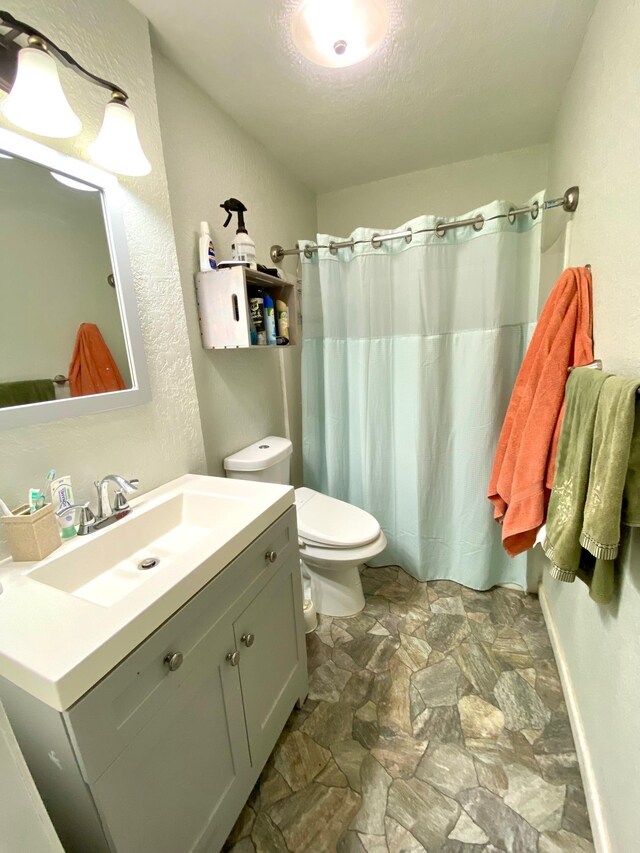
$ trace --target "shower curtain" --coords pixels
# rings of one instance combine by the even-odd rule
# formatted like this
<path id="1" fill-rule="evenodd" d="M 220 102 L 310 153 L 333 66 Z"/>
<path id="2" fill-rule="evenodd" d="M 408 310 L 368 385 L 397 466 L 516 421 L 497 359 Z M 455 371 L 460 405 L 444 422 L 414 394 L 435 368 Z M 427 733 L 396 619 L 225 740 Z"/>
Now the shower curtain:
<path id="1" fill-rule="evenodd" d="M 538 304 L 542 214 L 493 219 L 516 206 L 497 201 L 459 219 L 483 215 L 486 224 L 479 232 L 470 225 L 447 230 L 443 237 L 417 231 L 435 228 L 438 218 L 421 216 L 394 230 L 413 229 L 411 241 L 400 238 L 373 247 L 374 230 L 360 227 L 353 234 L 354 248 L 330 249 L 328 244 L 351 238 L 317 235 L 318 252 L 302 258 L 303 351 L 302 355 L 304 484 L 367 510 L 377 518 L 388 539 L 388 548 L 373 564 L 396 563 L 420 580 L 449 579 L 475 589 L 486 589 L 498 583 L 514 583 L 526 588 L 526 554 L 511 560 L 505 554 L 486 494 L 495 447 L 510 394 L 536 321 Z M 302 239 L 299 247 L 316 244 Z"/>

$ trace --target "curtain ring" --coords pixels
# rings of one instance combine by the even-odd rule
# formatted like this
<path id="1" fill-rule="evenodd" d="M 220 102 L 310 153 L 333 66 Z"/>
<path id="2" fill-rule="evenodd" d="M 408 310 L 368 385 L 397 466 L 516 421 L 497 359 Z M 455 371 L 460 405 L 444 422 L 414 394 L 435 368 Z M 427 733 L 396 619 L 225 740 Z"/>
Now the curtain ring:
<path id="1" fill-rule="evenodd" d="M 304 254 L 305 258 L 310 259 L 313 257 L 313 252 L 312 248 L 310 244 L 306 244 L 304 248 Z"/>
<path id="2" fill-rule="evenodd" d="M 412 242 L 413 236 L 413 232 L 411 227 L 407 227 L 407 233 L 404 238 L 406 243 L 409 244 Z"/>
<path id="3" fill-rule="evenodd" d="M 478 232 L 482 230 L 484 226 L 485 222 L 484 216 L 478 215 L 475 219 L 473 223 L 473 227 L 474 231 Z"/>
<path id="4" fill-rule="evenodd" d="M 539 202 L 535 201 L 532 206 L 531 213 L 531 218 L 534 220 L 538 218 L 539 212 L 540 207 Z"/>
<path id="5" fill-rule="evenodd" d="M 515 209 L 512 205 L 509 210 L 508 215 L 507 213 L 507 218 L 510 224 L 515 224 L 516 220 Z"/>
<path id="6" fill-rule="evenodd" d="M 446 230 L 444 227 L 445 224 L 444 221 L 437 221 L 434 231 L 437 237 L 442 238 L 446 235 Z"/>
<path id="7" fill-rule="evenodd" d="M 381 236 L 377 233 L 372 236 L 371 240 L 371 244 L 374 249 L 378 249 L 382 246 L 382 241 L 379 239 L 377 239 Z"/>

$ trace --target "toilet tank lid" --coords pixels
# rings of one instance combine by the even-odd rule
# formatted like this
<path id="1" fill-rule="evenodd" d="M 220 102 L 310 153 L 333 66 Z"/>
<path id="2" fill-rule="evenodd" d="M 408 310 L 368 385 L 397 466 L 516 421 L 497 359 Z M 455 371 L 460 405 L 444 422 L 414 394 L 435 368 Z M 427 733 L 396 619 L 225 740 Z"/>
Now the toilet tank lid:
<path id="1" fill-rule="evenodd" d="M 264 470 L 291 456 L 292 452 L 292 444 L 290 440 L 276 436 L 268 436 L 224 458 L 224 469 L 228 471 L 259 471 Z"/>

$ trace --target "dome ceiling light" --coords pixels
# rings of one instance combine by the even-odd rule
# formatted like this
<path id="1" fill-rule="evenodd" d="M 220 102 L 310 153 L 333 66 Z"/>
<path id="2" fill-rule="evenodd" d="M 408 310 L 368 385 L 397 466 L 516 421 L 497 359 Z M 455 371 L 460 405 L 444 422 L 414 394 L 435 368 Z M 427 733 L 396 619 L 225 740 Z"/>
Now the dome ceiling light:
<path id="1" fill-rule="evenodd" d="M 362 61 L 374 52 L 384 40 L 389 28 L 390 15 L 386 0 L 303 0 L 292 15 L 291 30 L 293 40 L 298 50 L 313 63 L 327 67 L 346 67 Z"/>

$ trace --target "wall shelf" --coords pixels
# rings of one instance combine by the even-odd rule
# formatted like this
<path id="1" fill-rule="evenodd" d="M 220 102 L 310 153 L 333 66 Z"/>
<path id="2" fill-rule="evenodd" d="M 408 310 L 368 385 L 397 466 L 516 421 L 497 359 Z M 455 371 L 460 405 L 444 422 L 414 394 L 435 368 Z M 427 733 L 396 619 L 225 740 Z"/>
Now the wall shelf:
<path id="1" fill-rule="evenodd" d="M 241 267 L 234 267 L 196 274 L 196 289 L 202 344 L 205 349 L 230 349 L 247 348 L 257 350 L 289 348 L 298 344 L 297 290 L 295 285 L 272 276 Z M 281 347 L 269 347 L 262 345 L 252 345 L 250 335 L 250 317 L 248 289 L 253 288 L 268 292 L 272 298 L 284 301 L 288 308 L 289 320 L 289 344 Z"/>

